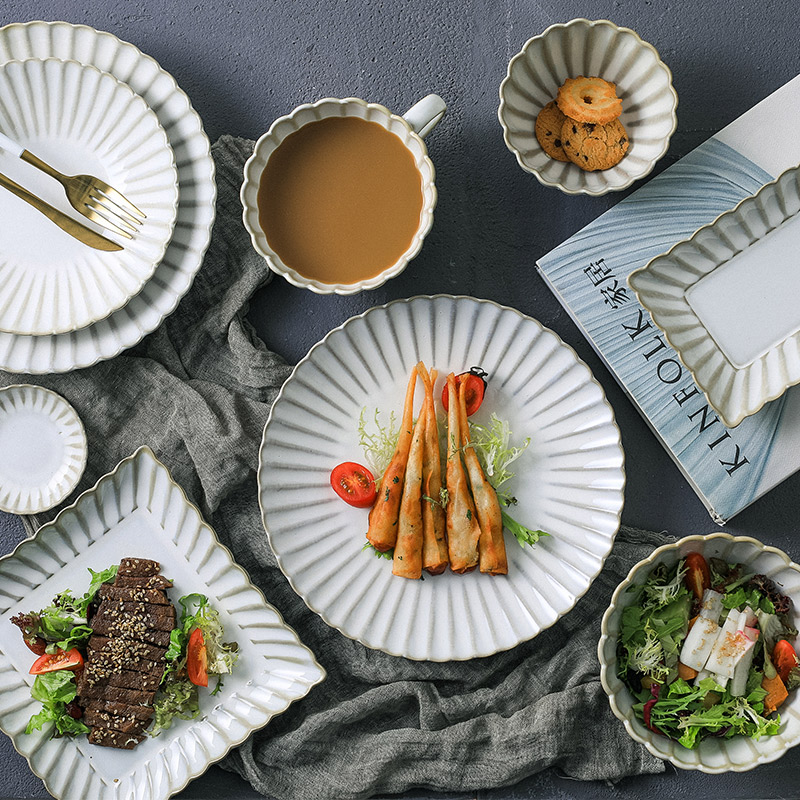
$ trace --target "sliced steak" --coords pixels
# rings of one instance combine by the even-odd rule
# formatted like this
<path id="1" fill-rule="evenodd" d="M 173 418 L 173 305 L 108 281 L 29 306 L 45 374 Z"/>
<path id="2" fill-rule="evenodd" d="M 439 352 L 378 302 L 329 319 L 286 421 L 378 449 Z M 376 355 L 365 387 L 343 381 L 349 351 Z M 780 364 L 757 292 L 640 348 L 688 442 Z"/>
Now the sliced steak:
<path id="1" fill-rule="evenodd" d="M 125 733 L 107 728 L 101 727 L 95 727 L 91 731 L 88 737 L 89 743 L 93 744 L 121 749 L 132 749 L 145 738 L 144 734 Z"/>
<path id="2" fill-rule="evenodd" d="M 142 624 L 147 628 L 169 632 L 175 628 L 175 611 L 173 605 L 153 605 L 145 603 L 119 600 L 103 599 L 91 623 L 93 629 L 97 631 L 96 622 L 107 617 L 113 620 L 128 621 L 133 625 Z"/>
<path id="3" fill-rule="evenodd" d="M 148 577 L 158 575 L 160 571 L 160 564 L 153 560 L 137 558 L 123 558 L 120 563 L 118 570 L 118 576 Z"/>
<path id="4" fill-rule="evenodd" d="M 118 716 L 133 716 L 143 721 L 149 721 L 155 712 L 152 706 L 134 705 L 130 705 L 123 703 L 109 700 L 95 699 L 89 699 L 84 706 L 85 712 L 104 712 Z"/>
<path id="5" fill-rule="evenodd" d="M 156 691 L 148 691 L 104 685 L 88 686 L 82 678 L 78 682 L 78 694 L 82 701 L 94 699 L 112 701 L 132 705 L 152 705 Z"/>
<path id="6" fill-rule="evenodd" d="M 123 588 L 126 587 L 138 587 L 162 590 L 172 588 L 173 582 L 161 575 L 141 576 L 118 575 L 114 584 L 115 587 Z"/>
<path id="7" fill-rule="evenodd" d="M 84 671 L 83 678 L 83 686 L 87 688 L 98 686 L 116 687 L 139 690 L 147 692 L 156 690 L 160 684 L 163 671 L 163 666 L 155 673 L 138 672 L 125 669 L 109 670 L 99 667 L 95 670 L 93 664 L 89 664 Z"/>
<path id="8" fill-rule="evenodd" d="M 170 639 L 170 631 L 150 629 L 144 622 L 127 616 L 115 619 L 105 615 L 101 617 L 97 615 L 91 621 L 92 627 L 95 633 L 111 637 L 123 637 L 138 640 L 162 648 L 168 648 Z"/>
<path id="9" fill-rule="evenodd" d="M 108 584 L 103 584 L 99 591 L 100 598 L 107 598 L 112 600 L 129 601 L 167 606 L 171 604 L 164 592 L 158 589 L 153 589 L 141 587 L 119 587 Z"/>
<path id="10" fill-rule="evenodd" d="M 162 659 L 166 651 L 166 647 L 160 647 L 136 640 L 119 637 L 110 638 L 102 635 L 93 635 L 88 641 L 89 659 L 95 658 L 95 654 L 104 653 L 109 653 L 121 661 L 129 662 L 138 660 L 157 661 Z"/>
<path id="11" fill-rule="evenodd" d="M 107 728 L 126 733 L 141 733 L 149 725 L 150 719 L 141 719 L 132 714 L 117 715 L 104 711 L 89 709 L 85 711 L 82 721 L 87 725 L 91 727 L 102 728 Z"/>

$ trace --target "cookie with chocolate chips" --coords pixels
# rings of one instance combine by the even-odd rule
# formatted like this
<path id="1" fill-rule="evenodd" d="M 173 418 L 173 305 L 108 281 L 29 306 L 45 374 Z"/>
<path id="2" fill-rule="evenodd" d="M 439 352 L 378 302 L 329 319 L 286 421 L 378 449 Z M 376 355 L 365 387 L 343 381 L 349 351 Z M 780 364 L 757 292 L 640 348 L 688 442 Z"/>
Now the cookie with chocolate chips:
<path id="1" fill-rule="evenodd" d="M 563 150 L 571 161 L 586 171 L 604 170 L 614 166 L 622 159 L 629 147 L 629 141 L 627 133 L 621 122 L 617 118 L 604 125 L 594 123 L 580 122 L 566 118 L 561 129 L 561 142 Z"/>
<path id="2" fill-rule="evenodd" d="M 535 134 L 538 141 L 545 153 L 552 158 L 565 162 L 571 161 L 563 149 L 561 142 L 561 131 L 566 118 L 553 100 L 543 107 L 536 118 L 535 127 Z"/>

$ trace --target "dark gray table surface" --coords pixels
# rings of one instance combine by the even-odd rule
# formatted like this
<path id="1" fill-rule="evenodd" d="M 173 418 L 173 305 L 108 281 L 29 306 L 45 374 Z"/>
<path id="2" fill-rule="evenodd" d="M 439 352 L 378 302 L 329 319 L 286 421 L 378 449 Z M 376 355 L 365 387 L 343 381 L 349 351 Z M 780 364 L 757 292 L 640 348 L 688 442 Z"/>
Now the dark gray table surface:
<path id="1" fill-rule="evenodd" d="M 617 192 L 601 198 L 572 197 L 543 186 L 519 168 L 504 144 L 497 119 L 498 89 L 508 62 L 527 40 L 551 24 L 577 17 L 605 18 L 633 28 L 656 47 L 672 71 L 679 98 L 678 128 L 668 153 L 656 169 L 664 169 L 800 71 L 797 31 L 800 12 L 792 0 L 763 3 L 716 0 L 598 0 L 594 2 L 424 0 L 192 0 L 81 0 L 2 0 L 0 24 L 38 19 L 64 19 L 110 31 L 155 57 L 189 95 L 212 140 L 224 132 L 256 138 L 278 117 L 300 103 L 328 96 L 360 96 L 402 113 L 422 95 L 435 90 L 448 102 L 449 114 L 427 142 L 436 167 L 439 201 L 432 230 L 419 257 L 397 278 L 375 291 L 347 298 L 313 295 L 278 279 L 254 298 L 250 317 L 269 347 L 294 363 L 331 328 L 369 307 L 397 298 L 440 292 L 475 295 L 517 307 L 558 332 L 592 368 L 615 409 L 627 458 L 626 523 L 681 535 L 714 530 L 706 510 L 572 322 L 536 274 L 535 260 L 622 198 Z M 800 747 L 777 762 L 742 775 L 708 776 L 668 768 L 665 775 L 625 780 L 614 786 L 567 781 L 552 770 L 513 787 L 462 796 L 501 800 L 528 798 L 751 798 L 800 797 L 794 777 L 800 767 Z M 795 475 L 735 518 L 726 528 L 733 533 L 753 535 L 800 558 L 800 543 L 796 539 L 800 475 Z M 6 738 L 0 736 L 0 797 L 40 798 L 48 795 Z M 179 798 L 259 797 L 243 780 L 214 767 L 180 793 Z M 0 518 L 0 552 L 8 552 L 24 534 L 19 519 L 4 514 Z M 408 797 L 445 797 L 416 789 Z"/>

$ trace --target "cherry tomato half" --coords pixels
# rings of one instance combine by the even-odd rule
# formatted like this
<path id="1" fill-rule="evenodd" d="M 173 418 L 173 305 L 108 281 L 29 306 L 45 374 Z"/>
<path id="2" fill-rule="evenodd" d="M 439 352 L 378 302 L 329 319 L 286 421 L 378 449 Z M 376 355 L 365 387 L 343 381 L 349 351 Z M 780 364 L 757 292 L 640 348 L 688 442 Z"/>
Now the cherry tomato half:
<path id="1" fill-rule="evenodd" d="M 84 660 L 77 648 L 73 648 L 67 651 L 59 650 L 55 653 L 42 655 L 35 661 L 29 670 L 30 674 L 36 675 L 59 670 L 76 670 L 83 666 Z"/>
<path id="2" fill-rule="evenodd" d="M 701 553 L 695 552 L 691 552 L 686 555 L 684 563 L 686 570 L 684 577 L 685 584 L 698 600 L 702 600 L 703 595 L 705 590 L 711 587 L 711 578 L 709 566 Z"/>
<path id="3" fill-rule="evenodd" d="M 793 647 L 787 640 L 779 640 L 775 645 L 772 656 L 773 663 L 782 681 L 786 682 L 791 671 L 795 667 L 800 663 Z"/>
<path id="4" fill-rule="evenodd" d="M 470 416 L 478 410 L 483 401 L 486 385 L 486 381 L 487 373 L 479 367 L 472 367 L 470 371 L 456 376 L 456 387 L 458 390 L 462 381 L 466 381 L 466 407 L 467 415 Z M 449 396 L 447 384 L 445 384 L 442 393 L 442 404 L 446 413 L 449 409 Z"/>
<path id="5" fill-rule="evenodd" d="M 354 462 L 345 462 L 338 465 L 332 470 L 330 478 L 331 486 L 340 498 L 352 506 L 362 508 L 372 506 L 377 496 L 374 476 L 368 469 Z"/>
<path id="6" fill-rule="evenodd" d="M 187 671 L 190 680 L 194 685 L 208 687 L 207 657 L 207 651 L 202 632 L 199 628 L 195 628 L 190 635 L 187 647 Z"/>

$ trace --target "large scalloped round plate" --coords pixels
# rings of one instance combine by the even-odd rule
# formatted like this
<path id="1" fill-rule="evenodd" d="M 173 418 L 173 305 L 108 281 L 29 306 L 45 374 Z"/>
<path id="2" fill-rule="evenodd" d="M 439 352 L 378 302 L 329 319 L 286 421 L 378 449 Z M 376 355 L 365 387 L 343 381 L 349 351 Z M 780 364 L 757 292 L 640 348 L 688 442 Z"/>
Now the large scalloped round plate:
<path id="1" fill-rule="evenodd" d="M 67 175 L 94 174 L 120 191 L 147 216 L 130 240 L 103 231 L 111 240 L 119 240 L 124 249 L 108 253 L 88 247 L 63 231 L 36 210 L 8 192 L 0 193 L 0 218 L 11 221 L 0 242 L 0 330 L 23 335 L 50 335 L 80 329 L 104 318 L 127 303 L 152 276 L 169 243 L 177 213 L 178 183 L 173 153 L 158 119 L 142 98 L 110 74 L 74 61 L 31 59 L 0 64 L 0 130 Z M 0 172 L 84 224 L 87 220 L 69 207 L 62 185 L 10 153 L 0 153 Z"/>
<path id="2" fill-rule="evenodd" d="M 125 83 L 148 104 L 165 131 L 175 158 L 179 184 L 178 211 L 172 235 L 164 256 L 151 278 L 129 302 L 106 318 L 79 330 L 54 335 L 34 336 L 0 333 L 0 370 L 35 374 L 58 373 L 86 367 L 119 354 L 156 329 L 175 308 L 191 286 L 209 243 L 215 212 L 214 164 L 210 152 L 210 146 L 199 117 L 172 76 L 136 47 L 110 34 L 86 26 L 67 23 L 35 21 L 8 25 L 0 29 L 0 64 L 13 60 L 57 58 L 91 65 Z"/>
<path id="3" fill-rule="evenodd" d="M 609 698 L 612 711 L 623 723 L 630 736 L 642 744 L 655 756 L 669 761 L 679 768 L 714 774 L 746 771 L 779 758 L 790 748 L 800 743 L 800 694 L 794 691 L 780 709 L 781 725 L 777 735 L 762 737 L 758 742 L 744 736 L 736 736 L 729 739 L 710 737 L 702 741 L 697 748 L 688 749 L 676 741 L 650 731 L 634 714 L 632 709 L 635 699 L 617 675 L 617 646 L 623 609 L 630 604 L 630 596 L 626 597 L 628 587 L 642 584 L 651 571 L 660 564 L 674 565 L 689 552 L 696 551 L 707 557 L 719 557 L 730 563 L 738 562 L 748 565 L 752 572 L 768 575 L 794 602 L 793 616 L 794 626 L 798 625 L 798 605 L 800 601 L 800 566 L 792 561 L 786 553 L 749 537 L 735 537 L 725 533 L 716 533 L 710 535 L 688 536 L 675 543 L 662 546 L 634 566 L 615 592 L 602 620 L 598 656 L 601 666 L 601 682 Z"/>
<path id="4" fill-rule="evenodd" d="M 485 300 L 441 295 L 400 300 L 368 311 L 329 333 L 297 366 L 281 390 L 266 425 L 260 454 L 259 496 L 265 528 L 279 564 L 295 591 L 331 626 L 366 646 L 412 659 L 439 661 L 462 660 L 506 650 L 537 635 L 573 607 L 603 566 L 619 526 L 625 480 L 619 431 L 602 389 L 571 348 L 540 323 L 512 309 Z M 346 506 L 329 487 L 329 471 L 341 461 L 363 461 L 356 428 L 363 408 L 400 414 L 409 371 L 420 359 L 439 370 L 438 392 L 444 375 L 481 365 L 491 376 L 486 399 L 475 419 L 486 422 L 491 412 L 508 421 L 518 443 L 530 436 L 530 447 L 516 463 L 517 475 L 508 486 L 519 502 L 512 513 L 520 522 L 553 534 L 524 549 L 506 532 L 509 576 L 446 573 L 416 582 L 391 575 L 391 562 L 364 551 L 367 511 Z"/>

